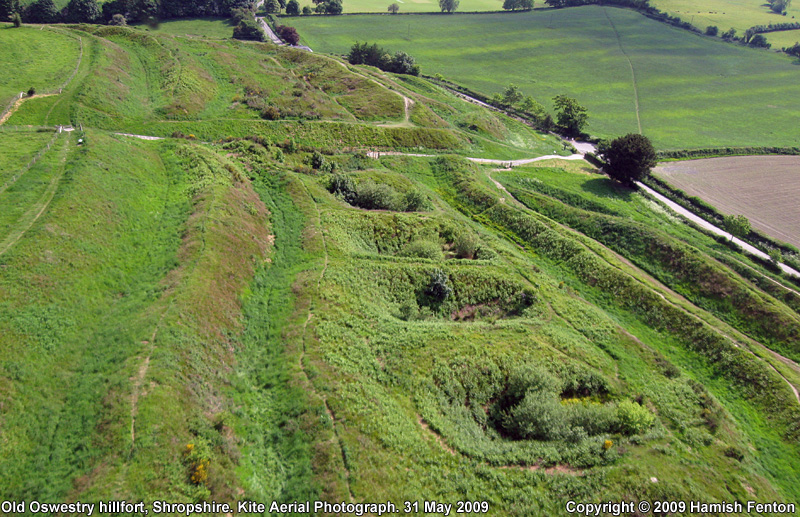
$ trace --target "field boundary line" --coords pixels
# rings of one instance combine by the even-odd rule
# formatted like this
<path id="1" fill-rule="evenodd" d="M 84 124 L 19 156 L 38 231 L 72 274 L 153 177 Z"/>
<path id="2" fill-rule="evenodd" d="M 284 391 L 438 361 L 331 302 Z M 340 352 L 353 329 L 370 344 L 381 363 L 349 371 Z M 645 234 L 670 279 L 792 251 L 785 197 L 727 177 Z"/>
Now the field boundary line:
<path id="1" fill-rule="evenodd" d="M 625 57 L 629 65 L 631 73 L 634 96 L 635 111 L 639 135 L 642 134 L 642 127 L 640 118 L 638 86 L 633 65 L 631 60 L 624 48 L 622 44 L 620 35 L 614 23 L 608 14 L 604 5 L 603 7 L 603 11 L 616 37 L 619 48 L 622 53 Z"/>
<path id="2" fill-rule="evenodd" d="M 739 246 L 747 253 L 751 255 L 767 261 L 771 261 L 770 257 L 762 251 L 721 229 L 664 196 L 641 182 L 636 182 L 636 184 L 641 190 L 685 219 L 717 235 L 723 236 Z M 800 278 L 800 272 L 781 262 L 777 263 L 783 272 L 795 277 Z"/>
<path id="3" fill-rule="evenodd" d="M 43 194 L 39 199 L 16 223 L 17 228 L 11 231 L 3 242 L 0 242 L 0 255 L 2 255 L 18 242 L 24 235 L 35 223 L 48 207 L 57 192 L 59 184 L 65 173 L 66 169 L 66 156 L 69 149 L 69 140 L 67 140 L 62 149 L 62 155 L 60 167 L 60 172 L 56 173 Z M 26 222 L 24 219 L 33 218 Z"/>
<path id="4" fill-rule="evenodd" d="M 51 138 L 23 168 L 20 172 L 9 179 L 0 187 L 0 194 L 2 194 L 17 182 L 25 173 L 29 171 L 32 167 L 51 147 L 60 133 L 59 131 L 55 131 Z"/>

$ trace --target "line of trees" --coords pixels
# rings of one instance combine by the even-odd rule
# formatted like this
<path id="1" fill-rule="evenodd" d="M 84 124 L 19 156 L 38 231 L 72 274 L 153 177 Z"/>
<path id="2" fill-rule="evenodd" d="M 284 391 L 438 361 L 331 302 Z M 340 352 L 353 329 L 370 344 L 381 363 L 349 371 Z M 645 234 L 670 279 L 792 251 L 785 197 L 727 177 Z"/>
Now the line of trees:
<path id="1" fill-rule="evenodd" d="M 419 75 L 420 69 L 413 57 L 404 52 L 398 51 L 393 55 L 376 44 L 360 43 L 356 42 L 352 47 L 348 55 L 348 61 L 354 65 L 364 64 L 376 67 L 385 71 L 400 74 L 414 75 L 415 76 Z"/>
<path id="2" fill-rule="evenodd" d="M 17 13 L 25 23 L 106 23 L 123 26 L 126 22 L 132 22 L 185 17 L 216 16 L 228 16 L 234 8 L 253 9 L 253 0 L 109 0 L 100 6 L 96 0 L 72 0 L 60 11 L 52 0 L 36 0 L 26 6 L 21 6 L 18 0 L 0 0 L 0 19 L 7 19 Z"/>
<path id="3" fill-rule="evenodd" d="M 504 10 L 532 10 L 534 7 L 534 0 L 504 0 L 503 7 Z"/>
<path id="4" fill-rule="evenodd" d="M 509 110 L 513 114 L 524 117 L 538 128 L 545 131 L 558 131 L 566 136 L 575 137 L 582 135 L 584 129 L 588 119 L 588 110 L 575 99 L 564 95 L 559 95 L 553 98 L 553 102 L 556 113 L 556 119 L 548 112 L 543 105 L 530 96 L 524 96 L 519 87 L 512 83 L 507 86 L 502 93 L 497 93 L 487 100 L 488 104 L 504 110 Z"/>

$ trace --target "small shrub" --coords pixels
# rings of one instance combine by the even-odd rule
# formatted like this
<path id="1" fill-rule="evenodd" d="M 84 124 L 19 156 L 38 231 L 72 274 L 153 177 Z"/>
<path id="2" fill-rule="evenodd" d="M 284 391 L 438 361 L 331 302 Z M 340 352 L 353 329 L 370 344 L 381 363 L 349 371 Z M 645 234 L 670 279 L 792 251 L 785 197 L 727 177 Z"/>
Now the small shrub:
<path id="1" fill-rule="evenodd" d="M 370 210 L 379 209 L 390 210 L 396 207 L 395 199 L 396 192 L 392 188 L 385 184 L 375 182 L 371 180 L 368 180 L 358 185 L 355 205 L 361 208 Z"/>
<path id="2" fill-rule="evenodd" d="M 314 151 L 310 159 L 310 164 L 313 169 L 320 169 L 326 161 L 323 155 L 317 151 Z"/>
<path id="3" fill-rule="evenodd" d="M 277 120 L 281 118 L 281 111 L 277 107 L 270 105 L 263 109 L 261 113 L 261 117 L 267 120 Z M 293 151 L 288 151 L 291 152 Z"/>
<path id="4" fill-rule="evenodd" d="M 724 451 L 724 455 L 731 458 L 735 459 L 740 462 L 744 460 L 744 453 L 739 449 L 733 446 L 728 446 Z"/>
<path id="5" fill-rule="evenodd" d="M 419 318 L 419 307 L 415 302 L 411 301 L 407 301 L 400 305 L 399 311 L 401 319 L 408 321 L 413 321 Z"/>
<path id="6" fill-rule="evenodd" d="M 17 11 L 11 15 L 10 19 L 12 23 L 15 28 L 19 28 L 22 24 L 22 20 L 20 15 Z"/>
<path id="7" fill-rule="evenodd" d="M 448 275 L 443 271 L 439 269 L 435 269 L 431 274 L 430 281 L 425 293 L 441 303 L 451 296 L 453 290 L 449 283 Z"/>
<path id="8" fill-rule="evenodd" d="M 184 461 L 188 469 L 188 473 L 189 481 L 194 485 L 206 486 L 208 478 L 208 471 L 211 459 L 208 445 L 202 441 L 187 444 L 184 450 Z"/>
<path id="9" fill-rule="evenodd" d="M 357 196 L 355 183 L 350 176 L 339 174 L 335 174 L 332 178 L 329 187 L 329 191 L 336 196 L 342 199 L 349 204 L 353 204 L 355 201 Z"/>
<path id="10" fill-rule="evenodd" d="M 429 240 L 419 239 L 408 244 L 398 255 L 405 257 L 411 257 L 424 258 L 434 260 L 441 260 L 443 257 L 441 246 L 437 243 Z"/>
<path id="11" fill-rule="evenodd" d="M 479 243 L 477 236 L 469 232 L 461 232 L 456 237 L 454 244 L 454 250 L 458 258 L 469 259 L 474 259 Z"/>
<path id="12" fill-rule="evenodd" d="M 121 14 L 114 14 L 109 22 L 109 25 L 116 26 L 126 26 L 127 24 L 126 18 Z"/>
<path id="13" fill-rule="evenodd" d="M 403 198 L 403 210 L 407 212 L 416 211 L 431 210 L 431 204 L 428 198 L 418 189 L 413 189 L 405 194 Z"/>
<path id="14" fill-rule="evenodd" d="M 285 156 L 282 150 L 281 149 L 277 149 L 274 155 L 274 159 L 282 164 L 285 160 Z"/>
<path id="15" fill-rule="evenodd" d="M 646 408 L 634 402 L 625 400 L 617 406 L 617 416 L 619 420 L 619 428 L 622 433 L 631 435 L 642 433 L 651 427 L 655 421 L 654 415 Z"/>

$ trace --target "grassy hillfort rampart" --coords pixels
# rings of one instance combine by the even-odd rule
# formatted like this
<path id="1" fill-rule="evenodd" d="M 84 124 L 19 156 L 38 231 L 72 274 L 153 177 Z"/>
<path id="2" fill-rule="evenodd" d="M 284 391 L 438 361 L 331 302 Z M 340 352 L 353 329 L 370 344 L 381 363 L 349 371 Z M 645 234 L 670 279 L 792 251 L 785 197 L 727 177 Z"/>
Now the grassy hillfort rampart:
<path id="1" fill-rule="evenodd" d="M 566 501 L 671 500 L 786 502 L 800 501 L 800 285 L 682 220 L 644 193 L 612 180 L 578 155 L 563 138 L 463 99 L 434 81 L 349 63 L 339 58 L 357 38 L 411 53 L 425 69 L 489 95 L 513 82 L 546 105 L 556 93 L 574 96 L 589 107 L 591 133 L 607 137 L 637 129 L 633 86 L 638 96 L 642 130 L 662 149 L 743 145 L 798 145 L 792 124 L 800 108 L 789 58 L 727 45 L 664 26 L 631 11 L 593 6 L 513 15 L 416 16 L 394 28 L 389 17 L 305 17 L 292 21 L 316 52 L 194 34 L 201 22 L 181 21 L 159 30 L 91 25 L 0 27 L 0 50 L 13 41 L 13 67 L 0 67 L 0 101 L 11 101 L 19 91 L 64 89 L 53 95 L 24 97 L 0 129 L 0 499 L 49 502 L 110 500 L 192 502 L 392 501 L 403 512 L 403 501 L 486 501 L 493 516 L 561 515 Z"/>

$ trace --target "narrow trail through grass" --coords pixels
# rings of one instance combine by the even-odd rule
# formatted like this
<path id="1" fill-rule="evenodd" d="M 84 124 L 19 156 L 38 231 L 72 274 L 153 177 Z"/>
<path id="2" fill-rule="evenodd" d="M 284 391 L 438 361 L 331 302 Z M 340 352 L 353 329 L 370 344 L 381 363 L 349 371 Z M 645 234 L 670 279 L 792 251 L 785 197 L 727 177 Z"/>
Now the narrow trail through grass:
<path id="1" fill-rule="evenodd" d="M 22 104 L 27 101 L 32 99 L 49 97 L 59 95 L 58 93 L 48 93 L 46 94 L 36 94 L 32 96 L 25 96 L 20 98 L 16 100 L 4 114 L 0 118 L 0 125 L 4 124 L 19 108 Z"/>
<path id="2" fill-rule="evenodd" d="M 64 89 L 68 87 L 78 72 L 82 63 L 84 52 L 83 41 L 81 36 L 76 36 L 79 43 L 79 53 L 75 68 L 65 82 L 59 87 L 57 92 L 53 92 L 22 97 L 12 102 L 4 112 L 0 116 L 0 125 L 4 124 L 19 108 L 22 103 L 30 99 L 48 97 L 56 95 L 61 95 Z M 45 118 L 45 124 L 53 110 L 57 104 L 56 102 L 49 110 Z M 67 34 L 66 32 L 47 27 L 51 31 L 62 34 Z M 42 29 L 46 28 L 43 25 Z"/>
<path id="3" fill-rule="evenodd" d="M 631 59 L 623 47 L 620 35 L 614 23 L 609 16 L 605 7 L 603 7 L 604 14 L 615 34 L 618 45 L 620 50 L 625 57 L 629 65 L 631 73 L 634 96 L 634 103 L 638 129 L 639 134 L 642 134 L 642 128 L 640 116 L 638 87 L 634 68 Z"/>
<path id="4" fill-rule="evenodd" d="M 13 176 L 0 187 L 0 194 L 2 194 L 15 184 L 18 180 L 36 164 L 38 160 L 42 158 L 51 148 L 60 133 L 54 132 L 53 136 L 47 143 L 25 166 L 21 171 Z"/>
<path id="5" fill-rule="evenodd" d="M 335 439 L 340 453 L 349 497 L 351 503 L 355 500 L 350 480 L 351 475 L 347 465 L 345 450 L 337 426 L 337 421 L 328 403 L 328 399 L 315 389 L 311 380 L 307 373 L 304 361 L 307 348 L 306 342 L 308 325 L 313 317 L 317 297 L 312 298 L 309 305 L 308 315 L 303 325 L 302 340 L 302 346 L 299 361 L 299 366 L 312 390 L 322 399 L 326 413 L 331 422 Z M 317 286 L 316 293 L 320 292 L 321 283 L 327 271 L 329 260 L 329 256 L 327 246 L 327 242 L 321 220 L 321 213 L 316 198 L 312 195 L 305 182 L 301 182 L 308 197 L 314 205 L 317 217 L 317 223 L 322 241 L 324 261 L 322 270 L 317 280 Z"/>
<path id="6" fill-rule="evenodd" d="M 33 225 L 46 210 L 55 195 L 57 191 L 66 169 L 66 160 L 70 142 L 68 138 L 61 151 L 61 155 L 59 159 L 59 170 L 55 175 L 39 200 L 33 205 L 29 209 L 20 219 L 9 233 L 5 240 L 0 243 L 0 256 L 8 251 Z"/>

